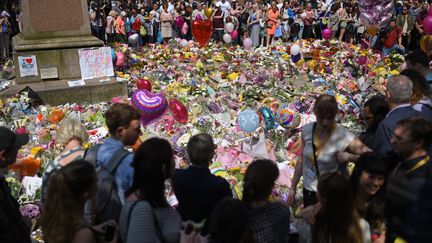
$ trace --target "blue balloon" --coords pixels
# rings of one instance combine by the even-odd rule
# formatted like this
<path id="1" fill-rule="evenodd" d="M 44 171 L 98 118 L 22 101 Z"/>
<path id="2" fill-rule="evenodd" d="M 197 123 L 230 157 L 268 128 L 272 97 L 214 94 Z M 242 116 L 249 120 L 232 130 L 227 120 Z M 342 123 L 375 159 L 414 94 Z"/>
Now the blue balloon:
<path id="1" fill-rule="evenodd" d="M 243 110 L 245 111 L 240 112 L 237 122 L 241 130 L 247 133 L 250 133 L 255 131 L 259 126 L 259 121 L 260 123 L 259 117 L 257 113 L 250 109 Z"/>
<path id="2" fill-rule="evenodd" d="M 298 54 L 291 57 L 291 58 L 294 63 L 297 63 L 301 58 L 301 54 L 300 53 Z"/>
<path id="3" fill-rule="evenodd" d="M 265 125 L 266 130 L 270 130 L 270 129 L 274 128 L 275 122 L 275 118 L 272 111 L 269 108 L 265 107 L 261 107 L 259 110 L 259 111 L 263 118 Z"/>
<path id="4" fill-rule="evenodd" d="M 111 55 L 113 64 L 115 64 L 117 60 L 117 58 L 115 50 L 111 48 Z"/>

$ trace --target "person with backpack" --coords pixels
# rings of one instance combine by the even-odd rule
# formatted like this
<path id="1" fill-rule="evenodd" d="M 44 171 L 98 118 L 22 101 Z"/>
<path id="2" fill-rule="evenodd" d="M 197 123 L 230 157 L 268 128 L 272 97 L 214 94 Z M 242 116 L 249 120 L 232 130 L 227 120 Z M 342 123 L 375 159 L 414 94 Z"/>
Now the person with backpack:
<path id="1" fill-rule="evenodd" d="M 213 142 L 213 138 L 208 134 L 202 133 L 194 136 L 189 140 L 187 147 L 187 151 L 189 158 L 190 166 L 186 169 L 181 169 L 177 170 L 172 179 L 172 184 L 174 192 L 179 202 L 177 209 L 184 221 L 192 221 L 196 223 L 205 223 L 201 232 L 202 236 L 208 233 L 207 219 L 216 204 L 225 197 L 232 197 L 232 192 L 229 183 L 223 178 L 213 175 L 208 168 L 214 155 L 216 147 Z"/>
<path id="2" fill-rule="evenodd" d="M 29 243 L 31 242 L 30 237 L 30 229 L 23 219 L 21 212 L 20 213 L 18 202 L 13 197 L 10 191 L 10 189 L 2 172 L 10 165 L 16 162 L 18 150 L 30 140 L 27 134 L 17 134 L 5 127 L 0 127 L 0 242 Z"/>
<path id="3" fill-rule="evenodd" d="M 96 226 L 91 226 L 86 221 L 83 214 L 84 206 L 85 201 L 93 195 L 96 191 L 96 173 L 94 167 L 86 161 L 82 160 L 78 160 L 63 167 L 56 173 L 51 176 L 48 183 L 48 188 L 47 199 L 43 206 L 43 212 L 41 220 L 41 224 L 43 228 L 43 237 L 46 242 L 55 243 L 62 243 L 67 242 L 80 243 L 117 242 L 116 237 L 116 224 L 113 219 Z"/>
<path id="4" fill-rule="evenodd" d="M 46 194 L 47 183 L 51 175 L 55 173 L 63 167 L 72 162 L 76 160 L 81 159 L 84 157 L 85 150 L 82 144 L 88 141 L 88 136 L 87 132 L 85 128 L 78 119 L 71 118 L 67 118 L 62 121 L 58 130 L 56 134 L 56 142 L 63 147 L 63 151 L 53 160 L 48 161 L 48 162 L 45 166 L 43 178 L 42 195 L 42 201 L 44 201 Z"/>
<path id="5" fill-rule="evenodd" d="M 86 153 L 85 159 L 93 163 L 97 169 L 98 179 L 98 191 L 95 197 L 87 202 L 85 214 L 96 224 L 112 219 L 117 221 L 120 214 L 121 208 L 125 201 L 125 192 L 129 189 L 132 184 L 133 170 L 131 166 L 133 159 L 133 153 L 128 151 L 124 147 L 133 146 L 137 140 L 141 133 L 140 124 L 140 114 L 135 108 L 127 104 L 117 103 L 105 112 L 105 121 L 110 133 L 110 137 L 102 144 L 94 147 Z"/>
<path id="6" fill-rule="evenodd" d="M 172 243 L 179 242 L 181 219 L 180 215 L 168 203 L 165 196 L 165 181 L 171 177 L 174 171 L 174 164 L 173 151 L 170 144 L 167 140 L 160 138 L 150 138 L 141 144 L 136 152 L 133 163 L 134 173 L 132 187 L 126 192 L 127 198 L 122 210 L 119 221 L 121 238 L 124 243 L 135 242 L 151 242 Z"/>

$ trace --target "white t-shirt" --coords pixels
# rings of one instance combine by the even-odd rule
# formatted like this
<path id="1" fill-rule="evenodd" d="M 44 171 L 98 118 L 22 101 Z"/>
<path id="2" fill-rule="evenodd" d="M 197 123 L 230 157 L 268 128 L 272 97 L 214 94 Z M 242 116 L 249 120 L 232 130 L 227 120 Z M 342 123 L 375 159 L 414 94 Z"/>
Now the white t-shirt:
<path id="1" fill-rule="evenodd" d="M 361 218 L 360 221 L 360 227 L 362 231 L 363 243 L 371 243 L 371 232 L 369 224 L 365 219 Z"/>
<path id="2" fill-rule="evenodd" d="M 231 6 L 229 2 L 227 1 L 224 2 L 226 3 L 222 3 L 222 1 L 219 1 L 215 4 L 218 6 L 220 6 L 222 11 L 226 11 L 232 8 L 231 7 Z"/>
<path id="3" fill-rule="evenodd" d="M 328 141 L 321 150 L 317 158 L 318 163 L 319 175 L 321 175 L 337 171 L 338 167 L 337 154 L 339 152 L 345 151 L 346 149 L 355 137 L 355 135 L 340 125 L 338 123 Z M 317 192 L 317 175 L 313 157 L 313 149 L 312 145 L 313 141 L 313 123 L 309 123 L 302 128 L 302 133 L 303 149 L 302 153 L 303 163 L 303 187 L 307 190 Z"/>
<path id="4" fill-rule="evenodd" d="M 202 20 L 207 19 L 207 18 L 205 14 L 203 8 L 200 12 L 198 9 L 195 9 L 192 13 L 192 20 L 196 20 L 197 15 L 200 15 Z"/>

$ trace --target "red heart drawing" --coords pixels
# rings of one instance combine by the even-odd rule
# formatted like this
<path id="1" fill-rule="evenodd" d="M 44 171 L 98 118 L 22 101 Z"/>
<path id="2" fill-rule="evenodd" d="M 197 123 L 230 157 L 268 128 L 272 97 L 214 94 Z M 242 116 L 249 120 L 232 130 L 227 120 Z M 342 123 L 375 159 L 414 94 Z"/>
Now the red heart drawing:
<path id="1" fill-rule="evenodd" d="M 213 24 L 211 20 L 194 20 L 192 24 L 192 33 L 196 41 L 197 41 L 202 45 L 200 46 L 205 46 L 208 42 L 212 36 Z"/>
<path id="2" fill-rule="evenodd" d="M 25 61 L 27 64 L 31 64 L 33 60 L 32 58 L 26 58 Z"/>

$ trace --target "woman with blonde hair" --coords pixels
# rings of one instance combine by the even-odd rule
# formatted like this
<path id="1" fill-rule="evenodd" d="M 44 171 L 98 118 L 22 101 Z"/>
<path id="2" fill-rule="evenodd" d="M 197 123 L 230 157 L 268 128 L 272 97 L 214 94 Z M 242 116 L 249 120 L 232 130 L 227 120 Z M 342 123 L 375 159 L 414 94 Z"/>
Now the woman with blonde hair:
<path id="1" fill-rule="evenodd" d="M 107 44 L 111 44 L 114 43 L 115 39 L 115 21 L 118 15 L 117 11 L 111 10 L 108 15 L 106 21 L 106 31 L 105 29 L 107 36 Z"/>
<path id="2" fill-rule="evenodd" d="M 56 135 L 56 142 L 64 149 L 54 160 L 50 160 L 46 165 L 44 171 L 43 182 L 43 186 L 45 189 L 45 185 L 48 181 L 48 179 L 52 173 L 57 171 L 73 161 L 80 159 L 84 157 L 85 150 L 82 145 L 88 140 L 88 135 L 86 129 L 82 125 L 80 121 L 74 118 L 68 118 L 62 121 Z M 43 197 L 44 199 L 45 190 L 44 190 Z"/>

